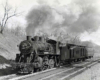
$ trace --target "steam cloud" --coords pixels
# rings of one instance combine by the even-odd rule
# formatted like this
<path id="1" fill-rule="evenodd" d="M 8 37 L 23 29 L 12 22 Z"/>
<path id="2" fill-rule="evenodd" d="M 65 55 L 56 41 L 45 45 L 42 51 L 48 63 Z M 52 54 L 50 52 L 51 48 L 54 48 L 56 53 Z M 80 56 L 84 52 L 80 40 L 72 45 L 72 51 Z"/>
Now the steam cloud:
<path id="1" fill-rule="evenodd" d="M 26 29 L 27 35 L 29 35 L 34 36 L 40 29 L 42 33 L 43 32 L 47 34 L 51 34 L 51 33 L 55 34 L 55 31 L 59 31 L 58 33 L 59 35 L 60 31 L 66 33 L 67 36 L 67 32 L 69 34 L 74 34 L 79 35 L 85 32 L 86 31 L 90 32 L 90 33 L 97 30 L 100 24 L 100 20 L 99 17 L 100 19 L 99 13 L 98 13 L 96 8 L 91 4 L 94 4 L 90 2 L 89 4 L 85 1 L 86 2 L 79 1 L 81 0 L 77 0 L 74 2 L 70 3 L 70 5 L 66 7 L 67 6 L 57 9 L 59 8 L 54 8 L 49 5 L 40 5 L 36 8 L 32 9 L 28 14 L 26 18 L 28 23 L 28 25 Z M 73 5 L 75 6 L 70 6 Z M 75 10 L 76 8 L 76 12 Z"/>

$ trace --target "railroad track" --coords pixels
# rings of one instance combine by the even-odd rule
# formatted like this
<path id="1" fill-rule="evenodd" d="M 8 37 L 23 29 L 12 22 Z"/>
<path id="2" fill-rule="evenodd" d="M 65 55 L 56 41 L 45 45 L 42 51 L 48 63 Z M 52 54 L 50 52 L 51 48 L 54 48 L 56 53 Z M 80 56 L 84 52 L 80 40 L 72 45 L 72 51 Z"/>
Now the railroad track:
<path id="1" fill-rule="evenodd" d="M 20 77 L 15 74 L 13 74 L 9 75 L 0 77 L 0 80 L 9 80 L 11 78 L 18 77 Z"/>
<path id="2" fill-rule="evenodd" d="M 46 70 L 43 71 L 30 74 L 26 75 L 19 75 L 13 74 L 5 76 L 0 77 L 0 80 L 17 80 L 22 79 L 26 77 L 34 76 L 40 74 L 48 72 L 56 69 L 57 68 L 54 68 Z"/>
<path id="3" fill-rule="evenodd" d="M 81 72 L 94 65 L 99 62 L 97 61 L 100 59 L 95 59 L 93 60 L 92 58 L 91 60 L 87 60 L 84 62 L 80 62 L 72 63 L 69 67 L 69 65 L 62 67 L 58 68 L 54 68 L 39 72 L 38 72 L 31 74 L 21 76 L 19 75 L 14 74 L 6 76 L 0 77 L 0 80 L 59 80 L 70 79 L 70 77 L 80 72 Z"/>

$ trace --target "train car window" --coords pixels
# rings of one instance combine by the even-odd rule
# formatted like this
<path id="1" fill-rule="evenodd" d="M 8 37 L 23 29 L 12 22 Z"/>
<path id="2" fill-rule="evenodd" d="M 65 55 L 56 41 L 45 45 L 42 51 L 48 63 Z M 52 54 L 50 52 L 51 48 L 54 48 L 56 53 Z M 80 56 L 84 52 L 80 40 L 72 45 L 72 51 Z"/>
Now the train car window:
<path id="1" fill-rule="evenodd" d="M 86 48 L 85 50 L 84 57 L 86 53 Z"/>
<path id="2" fill-rule="evenodd" d="M 84 55 L 85 57 L 86 50 L 84 47 Z"/>
<path id="3" fill-rule="evenodd" d="M 70 59 L 72 57 L 71 52 L 72 52 L 70 48 L 69 52 L 70 50 Z"/>
<path id="4" fill-rule="evenodd" d="M 72 48 L 72 57 L 74 57 L 74 53 L 73 55 L 74 51 Z"/>
<path id="5" fill-rule="evenodd" d="M 72 54 L 73 56 L 72 52 L 73 54 L 73 50 L 71 50 L 71 57 L 73 57 Z"/>
<path id="6" fill-rule="evenodd" d="M 76 53 L 78 54 L 79 52 L 77 49 Z"/>
<path id="7" fill-rule="evenodd" d="M 74 49 L 73 51 L 73 58 L 74 56 Z"/>
<path id="8" fill-rule="evenodd" d="M 84 55 L 84 47 L 83 49 L 83 57 Z"/>
<path id="9" fill-rule="evenodd" d="M 84 55 L 84 47 L 83 49 L 83 57 Z"/>
<path id="10" fill-rule="evenodd" d="M 83 55 L 83 47 L 82 49 L 82 57 Z"/>
<path id="11" fill-rule="evenodd" d="M 74 49 L 72 55 L 74 58 Z"/>
<path id="12" fill-rule="evenodd" d="M 74 49 L 73 51 L 73 58 L 74 56 Z"/>
<path id="13" fill-rule="evenodd" d="M 83 49 L 82 47 L 81 55 L 82 57 Z"/>
<path id="14" fill-rule="evenodd" d="M 70 50 L 70 59 L 72 57 L 71 52 L 72 54 L 71 48 Z"/>
<path id="15" fill-rule="evenodd" d="M 73 58 L 74 56 L 74 48 L 73 50 Z"/>
<path id="16" fill-rule="evenodd" d="M 81 49 L 79 47 L 79 55 L 81 53 Z"/>
<path id="17" fill-rule="evenodd" d="M 79 48 L 77 51 L 77 54 L 79 54 Z"/>

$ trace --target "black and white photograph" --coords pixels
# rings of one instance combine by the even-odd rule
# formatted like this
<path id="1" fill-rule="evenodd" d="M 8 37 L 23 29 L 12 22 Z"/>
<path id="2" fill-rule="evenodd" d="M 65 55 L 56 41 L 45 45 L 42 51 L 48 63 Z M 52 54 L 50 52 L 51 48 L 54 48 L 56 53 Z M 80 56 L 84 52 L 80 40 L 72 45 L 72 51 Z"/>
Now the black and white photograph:
<path id="1" fill-rule="evenodd" d="M 100 80 L 100 0 L 0 0 L 0 80 Z"/>

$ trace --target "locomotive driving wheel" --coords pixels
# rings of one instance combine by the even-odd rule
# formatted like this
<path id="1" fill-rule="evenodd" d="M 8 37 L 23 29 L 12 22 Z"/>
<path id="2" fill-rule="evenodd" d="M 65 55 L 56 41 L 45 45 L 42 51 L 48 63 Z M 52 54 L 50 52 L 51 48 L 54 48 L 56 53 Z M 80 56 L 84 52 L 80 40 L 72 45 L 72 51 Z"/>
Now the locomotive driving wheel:
<path id="1" fill-rule="evenodd" d="M 49 68 L 53 68 L 54 66 L 54 62 L 55 64 L 54 59 L 50 59 L 49 62 Z"/>
<path id="2" fill-rule="evenodd" d="M 45 65 L 42 67 L 42 70 L 45 70 L 49 68 L 47 67 L 49 66 Z"/>
<path id="3" fill-rule="evenodd" d="M 33 65 L 29 65 L 31 66 L 28 66 L 28 69 L 29 73 L 33 73 L 34 72 L 34 68 Z"/>
<path id="4" fill-rule="evenodd" d="M 45 70 L 49 68 L 49 60 L 47 56 L 46 55 L 43 59 L 43 63 L 42 70 Z"/>

